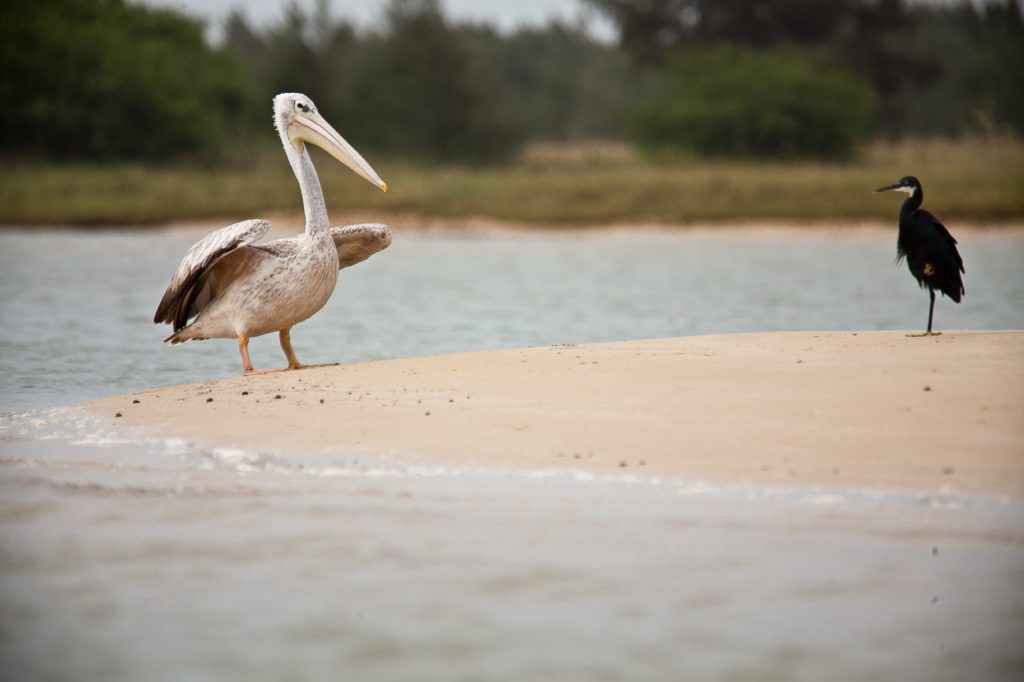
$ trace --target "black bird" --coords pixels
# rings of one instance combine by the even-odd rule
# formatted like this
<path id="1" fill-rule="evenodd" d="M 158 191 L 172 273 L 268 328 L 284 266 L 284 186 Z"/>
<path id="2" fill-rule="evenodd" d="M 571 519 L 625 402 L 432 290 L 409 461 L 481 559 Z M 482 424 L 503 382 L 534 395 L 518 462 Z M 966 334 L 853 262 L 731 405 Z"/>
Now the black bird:
<path id="1" fill-rule="evenodd" d="M 965 292 L 961 276 L 965 272 L 962 259 L 956 247 L 957 241 L 940 221 L 926 210 L 920 208 L 923 201 L 922 187 L 917 177 L 905 176 L 896 183 L 880 188 L 875 192 L 898 191 L 909 194 L 900 211 L 897 250 L 897 263 L 905 257 L 910 271 L 922 288 L 928 287 L 930 302 L 927 331 L 922 336 L 937 334 L 931 331 L 936 289 L 958 304 Z"/>

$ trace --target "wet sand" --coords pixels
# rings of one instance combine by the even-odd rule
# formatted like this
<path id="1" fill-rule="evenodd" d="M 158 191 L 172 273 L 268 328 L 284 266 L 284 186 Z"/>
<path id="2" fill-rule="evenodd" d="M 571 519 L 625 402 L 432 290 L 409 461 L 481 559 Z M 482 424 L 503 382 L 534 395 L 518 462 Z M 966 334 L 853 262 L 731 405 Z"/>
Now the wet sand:
<path id="1" fill-rule="evenodd" d="M 142 427 L 154 436 L 184 438 L 206 447 L 231 447 L 259 453 L 362 454 L 408 464 L 503 470 L 574 469 L 652 477 L 762 485 L 874 488 L 1024 498 L 1024 332 L 947 332 L 931 338 L 910 338 L 903 332 L 810 332 L 722 335 L 464 353 L 316 368 L 176 386 L 99 400 L 83 405 L 114 428 Z"/>

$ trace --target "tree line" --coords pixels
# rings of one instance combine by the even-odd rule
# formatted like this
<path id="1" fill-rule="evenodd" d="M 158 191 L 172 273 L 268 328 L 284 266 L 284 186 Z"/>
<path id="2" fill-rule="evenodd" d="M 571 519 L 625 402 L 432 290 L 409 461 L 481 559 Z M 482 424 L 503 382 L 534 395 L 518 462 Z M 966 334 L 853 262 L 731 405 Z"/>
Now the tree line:
<path id="1" fill-rule="evenodd" d="M 256 28 L 239 12 L 227 18 L 222 44 L 208 44 L 201 21 L 172 10 L 145 7 L 121 0 L 6 0 L 0 9 L 0 153 L 9 158 L 170 160 L 184 157 L 219 163 L 243 141 L 268 139 L 270 99 L 278 91 L 304 91 L 359 149 L 431 162 L 488 163 L 512 158 L 525 142 L 539 140 L 628 139 L 649 150 L 681 149 L 702 154 L 737 156 L 843 157 L 870 135 L 958 135 L 980 131 L 1024 131 L 1024 22 L 1019 4 L 1007 1 L 930 4 L 875 0 L 581 0 L 612 19 L 618 31 L 617 44 L 600 43 L 580 27 L 557 23 L 502 34 L 488 25 L 451 21 L 437 0 L 388 0 L 379 27 L 363 30 L 333 13 L 329 0 L 320 0 L 309 10 L 293 2 L 277 24 Z"/>
<path id="2" fill-rule="evenodd" d="M 1024 6 L 1012 0 L 925 2 L 893 0 L 585 0 L 614 20 L 619 29 L 619 45 L 637 61 L 663 76 L 663 86 L 637 113 L 634 139 L 730 155 L 840 156 L 849 152 L 854 143 L 873 133 L 892 137 L 1004 132 L 1024 134 Z"/>

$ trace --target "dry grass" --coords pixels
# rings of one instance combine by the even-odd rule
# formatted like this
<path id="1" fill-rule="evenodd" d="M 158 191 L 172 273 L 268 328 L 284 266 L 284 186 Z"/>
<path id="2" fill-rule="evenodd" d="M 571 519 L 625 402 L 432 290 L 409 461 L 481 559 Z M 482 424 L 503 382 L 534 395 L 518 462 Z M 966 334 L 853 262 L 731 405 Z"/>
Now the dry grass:
<path id="1" fill-rule="evenodd" d="M 331 209 L 379 215 L 410 214 L 443 219 L 482 217 L 524 223 L 583 225 L 629 222 L 678 223 L 757 220 L 790 220 L 795 221 L 893 219 L 900 198 L 872 195 L 872 190 L 910 173 L 919 176 L 925 186 L 927 206 L 947 220 L 1000 221 L 1024 218 L 1024 142 L 1013 139 L 973 139 L 960 141 L 914 141 L 897 144 L 875 143 L 848 163 L 741 162 L 684 158 L 652 160 L 640 158 L 624 145 L 609 143 L 566 146 L 540 145 L 527 149 L 517 163 L 498 167 L 423 166 L 395 160 L 373 159 L 374 165 L 392 189 L 384 195 L 320 153 L 316 159 Z M 0 224 L 136 224 L 207 218 L 239 219 L 274 212 L 300 212 L 298 188 L 279 150 L 267 149 L 248 164 L 218 169 L 172 166 L 21 165 L 0 169 Z"/>

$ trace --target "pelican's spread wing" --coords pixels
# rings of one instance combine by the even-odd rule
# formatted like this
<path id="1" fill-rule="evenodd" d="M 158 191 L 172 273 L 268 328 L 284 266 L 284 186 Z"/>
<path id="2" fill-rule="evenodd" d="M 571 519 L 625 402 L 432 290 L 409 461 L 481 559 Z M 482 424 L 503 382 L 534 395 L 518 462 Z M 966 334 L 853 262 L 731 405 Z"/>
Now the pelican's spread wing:
<path id="1" fill-rule="evenodd" d="M 337 249 L 340 269 L 354 265 L 389 246 L 391 242 L 391 232 L 388 226 L 381 224 L 359 224 L 332 228 L 331 233 L 334 242 Z"/>
<path id="2" fill-rule="evenodd" d="M 154 323 L 172 323 L 175 332 L 187 325 L 188 319 L 193 316 L 194 305 L 203 287 L 204 275 L 224 256 L 263 237 L 269 229 L 269 221 L 254 219 L 236 223 L 211 233 L 190 248 L 172 277 L 154 316 Z"/>

